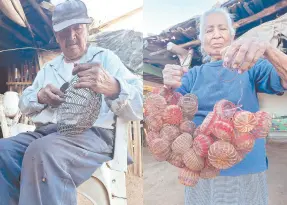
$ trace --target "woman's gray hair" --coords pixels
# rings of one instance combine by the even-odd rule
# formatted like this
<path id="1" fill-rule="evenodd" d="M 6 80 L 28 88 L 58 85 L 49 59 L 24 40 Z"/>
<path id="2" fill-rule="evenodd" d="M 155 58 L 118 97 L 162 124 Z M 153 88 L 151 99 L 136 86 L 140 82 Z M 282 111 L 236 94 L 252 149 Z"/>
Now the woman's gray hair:
<path id="1" fill-rule="evenodd" d="M 233 15 L 229 13 L 227 9 L 225 8 L 220 8 L 216 7 L 207 11 L 201 15 L 199 25 L 199 33 L 198 38 L 201 42 L 201 45 L 200 50 L 202 54 L 204 63 L 210 61 L 210 56 L 208 56 L 205 52 L 203 48 L 203 44 L 205 31 L 205 25 L 207 16 L 214 13 L 219 13 L 224 15 L 227 21 L 228 27 L 229 32 L 230 30 L 230 35 L 235 35 L 235 31 L 236 32 L 232 24 L 233 24 Z"/>

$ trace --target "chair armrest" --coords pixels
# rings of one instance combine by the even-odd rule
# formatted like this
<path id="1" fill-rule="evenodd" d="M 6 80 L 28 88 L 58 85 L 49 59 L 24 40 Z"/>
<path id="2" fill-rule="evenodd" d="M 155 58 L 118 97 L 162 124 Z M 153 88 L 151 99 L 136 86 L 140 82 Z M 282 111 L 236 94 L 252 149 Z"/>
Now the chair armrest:
<path id="1" fill-rule="evenodd" d="M 130 121 L 126 121 L 120 118 L 117 118 L 116 124 L 115 139 L 114 157 L 114 159 L 108 162 L 107 161 L 108 166 L 113 170 L 124 172 L 128 171 L 127 170 L 127 158 L 128 134 L 128 122 Z"/>

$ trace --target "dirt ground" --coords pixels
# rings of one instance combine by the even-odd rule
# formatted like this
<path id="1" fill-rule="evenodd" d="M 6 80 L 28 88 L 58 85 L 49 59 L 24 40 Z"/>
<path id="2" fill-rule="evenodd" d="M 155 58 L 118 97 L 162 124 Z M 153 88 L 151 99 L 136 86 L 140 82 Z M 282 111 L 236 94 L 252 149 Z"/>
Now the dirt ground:
<path id="1" fill-rule="evenodd" d="M 143 178 L 142 178 L 128 174 L 127 177 L 126 184 L 127 182 L 127 191 L 128 205 L 143 205 Z M 91 202 L 84 197 L 80 195 L 78 195 L 78 205 L 93 205 Z"/>
<path id="2" fill-rule="evenodd" d="M 144 205 L 184 205 L 184 186 L 180 185 L 177 180 L 177 169 L 167 163 L 155 161 L 145 147 L 143 160 L 144 168 Z M 267 172 L 268 176 L 269 196 L 269 205 L 287 205 L 287 174 L 287 142 L 269 141 L 267 144 L 267 152 L 269 159 L 269 169 Z"/>

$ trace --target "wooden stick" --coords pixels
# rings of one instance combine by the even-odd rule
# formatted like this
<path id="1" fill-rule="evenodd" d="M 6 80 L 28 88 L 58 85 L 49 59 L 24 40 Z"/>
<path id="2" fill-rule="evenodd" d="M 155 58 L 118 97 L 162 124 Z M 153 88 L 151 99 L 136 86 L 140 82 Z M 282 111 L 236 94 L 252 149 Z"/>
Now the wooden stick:
<path id="1" fill-rule="evenodd" d="M 170 41 L 167 45 L 167 50 L 177 55 L 179 55 L 183 56 L 188 54 L 188 50 L 185 49 L 171 42 Z"/>
<path id="2" fill-rule="evenodd" d="M 51 11 L 49 12 L 53 12 L 55 8 L 55 6 L 51 3 L 44 1 L 43 0 L 40 4 L 41 7 L 45 9 Z"/>
<path id="3" fill-rule="evenodd" d="M 182 44 L 176 45 L 181 48 L 194 47 L 200 45 L 200 40 L 195 40 Z M 161 54 L 167 51 L 166 49 L 161 49 L 161 50 L 154 52 L 153 52 L 148 55 L 152 56 Z"/>
<path id="4" fill-rule="evenodd" d="M 8 82 L 5 84 L 10 85 L 31 85 L 32 83 L 32 81 L 28 81 L 26 82 Z"/>
<path id="5" fill-rule="evenodd" d="M 135 9 L 117 18 L 113 19 L 112 20 L 105 23 L 95 28 L 91 28 L 89 32 L 91 34 L 93 34 L 105 28 L 110 26 L 111 25 L 116 24 L 118 22 L 130 17 L 131 16 L 144 9 L 143 8 L 142 6 L 140 7 Z"/>

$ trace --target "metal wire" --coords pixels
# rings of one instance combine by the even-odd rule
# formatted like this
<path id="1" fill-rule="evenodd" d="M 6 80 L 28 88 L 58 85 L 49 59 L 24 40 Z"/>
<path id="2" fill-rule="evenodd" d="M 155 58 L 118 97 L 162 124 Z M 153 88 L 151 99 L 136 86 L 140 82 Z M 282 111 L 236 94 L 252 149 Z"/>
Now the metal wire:
<path id="1" fill-rule="evenodd" d="M 65 92 L 65 102 L 60 105 L 57 111 L 57 126 L 58 132 L 66 136 L 74 136 L 82 133 L 86 130 L 92 127 L 98 117 L 101 108 L 102 98 L 101 94 L 98 94 L 87 88 L 75 89 L 74 86 L 78 81 L 78 76 L 75 76 L 70 83 L 65 85 L 67 88 Z"/>

